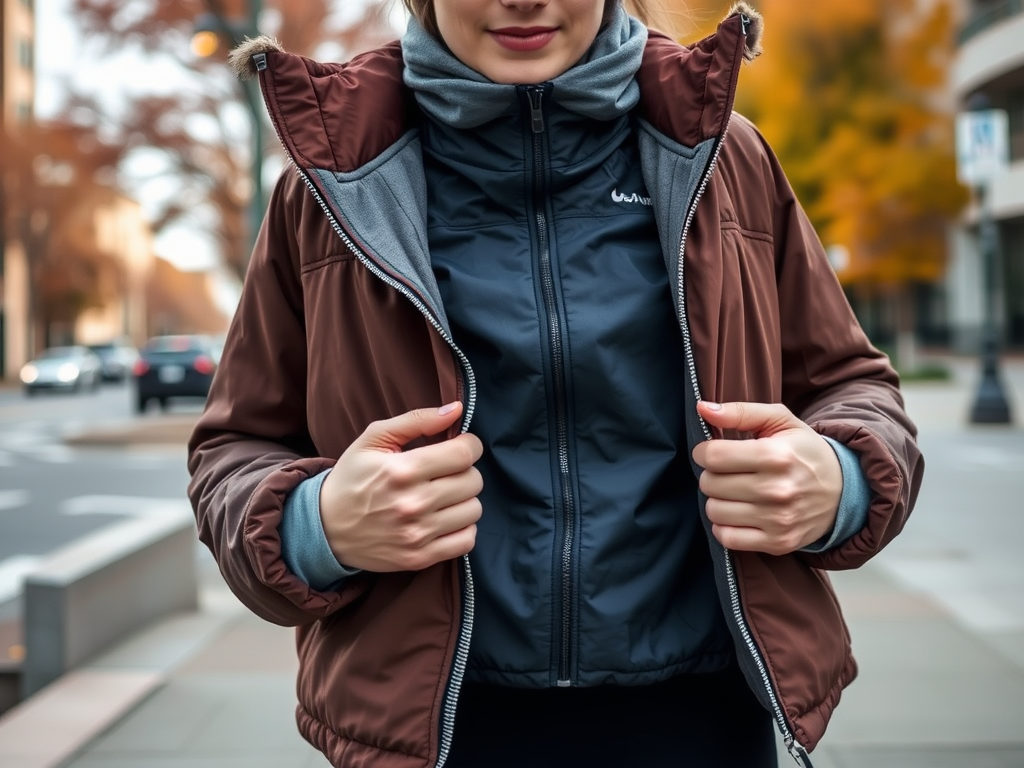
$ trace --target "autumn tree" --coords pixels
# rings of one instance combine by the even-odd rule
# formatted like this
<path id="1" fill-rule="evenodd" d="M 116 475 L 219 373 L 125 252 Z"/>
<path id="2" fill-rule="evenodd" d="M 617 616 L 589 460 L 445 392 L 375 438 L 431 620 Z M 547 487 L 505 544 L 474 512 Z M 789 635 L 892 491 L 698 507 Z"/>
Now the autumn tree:
<path id="1" fill-rule="evenodd" d="M 222 21 L 222 30 L 238 30 L 248 10 L 247 0 L 182 0 L 172 3 L 153 0 L 73 0 L 74 19 L 99 56 L 141 55 L 166 67 L 167 76 L 124 95 L 117 104 L 103 103 L 94 93 L 81 90 L 68 98 L 64 113 L 90 118 L 99 132 L 124 149 L 120 167 L 127 172 L 133 193 L 155 207 L 153 227 L 157 236 L 171 227 L 184 227 L 207 234 L 214 242 L 224 264 L 242 276 L 251 248 L 251 228 L 247 216 L 252 190 L 252 110 L 263 119 L 262 103 L 246 104 L 246 93 L 223 63 L 232 41 L 226 38 L 214 56 L 200 57 L 189 48 L 199 19 L 212 16 Z M 323 58 L 344 58 L 396 36 L 387 23 L 387 0 L 369 0 L 359 3 L 324 0 L 265 0 L 260 31 L 275 36 L 291 52 Z M 269 157 L 278 151 L 278 144 L 269 129 L 263 147 Z"/>
<path id="2" fill-rule="evenodd" d="M 114 170 L 120 150 L 103 143 L 87 128 L 69 123 L 42 124 L 5 130 L 0 139 L 0 170 L 5 200 L 3 230 L 24 248 L 28 272 L 28 306 L 31 353 L 51 343 L 51 332 L 58 327 L 72 327 L 79 314 L 87 308 L 98 306 L 118 295 L 116 259 L 97 245 L 96 237 L 89 231 L 91 215 L 97 202 L 110 193 Z"/>
<path id="3" fill-rule="evenodd" d="M 844 284 L 896 296 L 901 310 L 897 359 L 904 368 L 913 368 L 914 284 L 937 281 L 944 272 L 948 223 L 964 205 L 966 192 L 956 181 L 952 109 L 945 99 L 947 74 L 954 51 L 954 19 L 948 1 L 860 0 L 855 3 L 824 3 L 817 0 L 763 0 L 759 4 L 766 18 L 765 54 L 743 73 L 738 108 L 754 120 L 772 145 L 824 243 L 850 255 L 838 274 Z"/>
<path id="4" fill-rule="evenodd" d="M 229 318 L 217 307 L 211 288 L 211 277 L 208 273 L 185 272 L 179 270 L 162 258 L 157 258 L 146 288 L 148 323 L 150 336 L 187 333 L 220 334 L 226 332 Z"/>

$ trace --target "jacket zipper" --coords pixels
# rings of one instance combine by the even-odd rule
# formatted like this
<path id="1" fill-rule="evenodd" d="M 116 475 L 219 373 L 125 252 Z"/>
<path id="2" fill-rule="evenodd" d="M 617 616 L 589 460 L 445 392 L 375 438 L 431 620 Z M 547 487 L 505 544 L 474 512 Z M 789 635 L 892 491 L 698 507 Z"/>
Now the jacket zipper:
<path id="1" fill-rule="evenodd" d="M 466 382 L 466 404 L 460 432 L 467 431 L 475 409 L 476 401 L 476 388 L 475 375 L 465 354 L 460 350 L 429 308 L 408 286 L 392 277 L 356 246 L 325 202 L 306 172 L 292 160 L 292 164 L 320 206 L 335 230 L 347 247 L 371 273 L 402 294 L 419 310 L 449 345 L 463 370 Z M 462 581 L 463 599 L 462 619 L 452 668 L 442 707 L 440 740 L 438 758 L 435 768 L 443 768 L 451 748 L 457 702 L 464 679 L 472 632 L 475 608 L 474 584 L 468 555 L 462 555 L 463 577 Z"/>
<path id="2" fill-rule="evenodd" d="M 459 428 L 462 433 L 467 432 L 476 407 L 476 387 L 475 376 L 468 359 L 422 299 L 408 286 L 394 278 L 359 249 L 348 235 L 307 174 L 295 161 L 279 134 L 280 140 L 287 156 L 321 208 L 333 228 L 347 247 L 370 272 L 403 295 L 414 305 L 449 345 L 462 370 L 465 380 L 465 411 Z M 463 555 L 461 559 L 463 564 L 462 593 L 462 613 L 457 644 L 442 707 L 438 758 L 434 768 L 443 768 L 451 748 L 457 703 L 465 675 L 475 614 L 475 594 L 469 555 Z M 267 55 L 262 53 L 253 57 L 258 71 L 262 72 L 267 69 Z M 265 78 L 259 78 L 265 102 L 269 103 Z"/>
<path id="3" fill-rule="evenodd" d="M 775 719 L 789 753 L 797 763 L 805 768 L 813 768 L 807 751 L 795 738 L 784 715 L 760 652 L 752 637 L 743 614 L 738 585 L 730 550 L 723 548 L 726 573 L 732 617 L 739 629 L 745 645 L 759 672 L 764 687 L 768 694 Z M 696 369 L 691 336 L 687 318 L 684 269 L 686 243 L 689 231 L 699 203 L 715 170 L 720 152 L 728 130 L 727 124 L 713 152 L 711 161 L 695 194 L 686 217 L 680 243 L 677 280 L 678 284 L 678 310 L 691 386 L 697 402 L 702 400 Z M 699 414 L 695 413 L 706 441 L 712 439 L 708 426 Z M 749 25 L 749 20 L 744 14 L 741 19 L 745 33 Z"/>
<path id="4" fill-rule="evenodd" d="M 568 434 L 567 395 L 563 332 L 556 298 L 544 195 L 544 159 L 543 136 L 545 129 L 543 109 L 544 86 L 528 86 L 525 91 L 529 101 L 529 113 L 533 153 L 533 187 L 536 229 L 538 240 L 541 286 L 548 323 L 548 331 L 552 360 L 552 386 L 555 404 L 557 454 L 562 508 L 562 534 L 560 564 L 560 630 L 557 687 L 570 687 L 573 682 L 572 666 L 573 592 L 574 531 L 576 516 L 569 457 Z"/>

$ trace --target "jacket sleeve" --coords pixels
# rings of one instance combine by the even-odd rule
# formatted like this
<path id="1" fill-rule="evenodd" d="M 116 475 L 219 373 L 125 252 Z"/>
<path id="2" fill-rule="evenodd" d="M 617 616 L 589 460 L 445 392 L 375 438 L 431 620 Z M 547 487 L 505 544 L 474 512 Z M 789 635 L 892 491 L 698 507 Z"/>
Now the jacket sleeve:
<path id="1" fill-rule="evenodd" d="M 770 148 L 766 144 L 768 192 L 774 200 L 773 227 L 781 321 L 783 403 L 816 431 L 850 448 L 857 454 L 872 494 L 865 526 L 845 542 L 822 553 L 798 555 L 815 568 L 844 569 L 859 567 L 888 544 L 902 529 L 918 495 L 924 464 L 916 442 L 916 428 L 905 411 L 897 374 L 886 356 L 870 343 L 855 317 L 817 235 Z"/>
<path id="2" fill-rule="evenodd" d="M 817 554 L 839 546 L 862 529 L 867 519 L 871 493 L 856 453 L 846 446 L 827 436 L 823 436 L 835 453 L 841 468 L 843 485 L 836 518 L 832 530 L 816 542 L 800 551 Z"/>
<path id="3" fill-rule="evenodd" d="M 365 589 L 367 576 L 356 576 L 345 581 L 337 591 L 318 592 L 289 571 L 282 558 L 278 529 L 286 498 L 299 483 L 333 466 L 333 460 L 317 457 L 306 422 L 306 384 L 307 356 L 296 224 L 307 197 L 297 174 L 289 167 L 276 185 L 249 265 L 239 306 L 228 331 L 224 352 L 203 413 L 189 441 L 189 495 L 196 517 L 200 541 L 210 548 L 230 589 L 245 605 L 266 620 L 286 626 L 304 624 L 331 614 L 357 597 Z"/>

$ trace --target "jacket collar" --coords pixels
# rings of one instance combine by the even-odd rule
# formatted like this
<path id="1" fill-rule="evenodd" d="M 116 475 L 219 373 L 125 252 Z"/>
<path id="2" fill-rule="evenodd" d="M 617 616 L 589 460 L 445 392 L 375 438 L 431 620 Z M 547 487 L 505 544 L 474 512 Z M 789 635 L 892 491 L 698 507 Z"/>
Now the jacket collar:
<path id="1" fill-rule="evenodd" d="M 262 36 L 245 44 L 232 53 L 232 62 L 242 75 L 258 74 L 269 115 L 288 154 L 299 167 L 338 173 L 353 173 L 372 161 L 418 125 L 419 111 L 412 91 L 403 83 L 404 61 L 398 40 L 343 64 L 325 64 L 281 50 L 275 42 Z M 758 55 L 761 21 L 744 3 L 738 3 L 715 33 L 691 47 L 681 46 L 662 33 L 650 33 L 637 76 L 640 92 L 638 115 L 660 132 L 688 148 L 722 136 L 731 116 L 740 66 L 744 60 Z M 644 98 L 649 93 L 656 93 L 658 98 Z"/>

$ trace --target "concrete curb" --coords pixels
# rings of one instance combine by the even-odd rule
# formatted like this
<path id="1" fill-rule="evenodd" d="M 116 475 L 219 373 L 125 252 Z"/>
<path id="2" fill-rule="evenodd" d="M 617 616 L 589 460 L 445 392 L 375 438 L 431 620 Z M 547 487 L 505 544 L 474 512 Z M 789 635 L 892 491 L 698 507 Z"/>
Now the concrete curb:
<path id="1" fill-rule="evenodd" d="M 156 689 L 164 680 L 163 675 L 142 671 L 85 669 L 68 673 L 39 693 L 0 718 L 0 765 L 22 768 L 57 768 L 78 752 L 86 744 L 124 716 L 137 704 Z"/>
<path id="2" fill-rule="evenodd" d="M 66 445 L 73 447 L 116 447 L 130 445 L 165 444 L 186 444 L 194 428 L 198 417 L 197 413 L 177 416 L 164 416 L 153 418 L 141 417 L 136 420 L 100 429 L 91 429 L 64 436 L 63 440 Z"/>
<path id="3" fill-rule="evenodd" d="M 198 584 L 195 568 L 195 524 L 191 513 L 161 512 L 127 520 L 105 528 L 60 549 L 42 561 L 25 579 L 23 595 L 25 658 L 21 692 L 27 698 L 151 622 L 169 615 L 198 609 Z"/>
<path id="4" fill-rule="evenodd" d="M 243 608 L 222 594 L 223 590 L 207 590 L 199 611 L 179 614 L 156 622 L 130 636 L 115 648 L 86 666 L 68 673 L 0 717 L 0 766 L 15 768 L 60 768 L 96 738 L 118 722 L 166 683 L 180 665 L 188 662 L 222 635 Z"/>

